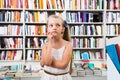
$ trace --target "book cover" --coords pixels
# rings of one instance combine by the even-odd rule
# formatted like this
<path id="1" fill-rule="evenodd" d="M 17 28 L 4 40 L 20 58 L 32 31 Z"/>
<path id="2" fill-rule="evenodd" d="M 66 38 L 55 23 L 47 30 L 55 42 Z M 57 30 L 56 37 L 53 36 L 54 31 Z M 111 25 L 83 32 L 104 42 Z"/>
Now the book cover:
<path id="1" fill-rule="evenodd" d="M 82 53 L 81 54 L 81 58 L 83 62 L 89 62 L 89 56 L 88 52 L 84 52 Z"/>
<path id="2" fill-rule="evenodd" d="M 120 45 L 118 44 L 115 45 L 116 48 L 119 61 L 120 63 Z"/>
<path id="3" fill-rule="evenodd" d="M 107 45 L 106 48 L 106 50 L 112 61 L 119 73 L 120 73 L 120 65 L 117 53 L 116 49 L 115 44 L 110 44 L 112 45 Z"/>

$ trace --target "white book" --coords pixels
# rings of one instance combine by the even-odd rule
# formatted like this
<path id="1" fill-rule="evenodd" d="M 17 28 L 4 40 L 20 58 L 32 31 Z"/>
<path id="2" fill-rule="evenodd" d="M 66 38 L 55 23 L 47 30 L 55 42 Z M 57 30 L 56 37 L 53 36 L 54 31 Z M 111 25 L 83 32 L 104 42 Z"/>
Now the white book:
<path id="1" fill-rule="evenodd" d="M 30 31 L 31 29 L 31 33 L 29 34 L 34 35 L 35 35 L 35 26 L 33 25 L 31 25 L 30 29 L 31 27 Z"/>
<path id="2" fill-rule="evenodd" d="M 117 22 L 117 14 L 113 12 L 112 15 L 112 22 Z"/>
<path id="3" fill-rule="evenodd" d="M 94 42 L 93 37 L 91 37 L 90 40 L 90 48 L 94 48 L 94 44 L 92 43 L 94 43 L 93 40 Z"/>
<path id="4" fill-rule="evenodd" d="M 100 25 L 96 25 L 97 35 L 102 35 L 102 26 Z"/>
<path id="5" fill-rule="evenodd" d="M 79 29 L 78 25 L 73 26 L 75 27 L 75 35 L 77 36 L 78 35 L 78 31 Z"/>
<path id="6" fill-rule="evenodd" d="M 0 35 L 5 35 L 5 30 L 6 32 L 5 27 L 0 26 Z"/>
<path id="7" fill-rule="evenodd" d="M 46 35 L 46 25 L 41 26 L 44 28 L 42 28 L 43 30 L 43 35 Z"/>
<path id="8" fill-rule="evenodd" d="M 104 0 L 99 0 L 100 4 L 99 2 L 100 6 L 99 9 L 102 9 L 103 3 L 102 1 Z"/>
<path id="9" fill-rule="evenodd" d="M 112 12 L 108 12 L 107 15 L 108 15 L 107 18 L 108 22 L 112 22 Z"/>
<path id="10" fill-rule="evenodd" d="M 89 53 L 90 60 L 91 59 L 95 59 L 94 52 L 92 51 L 87 52 Z"/>
<path id="11" fill-rule="evenodd" d="M 91 0 L 86 0 L 86 9 L 89 9 L 89 1 Z M 78 1 L 79 1 L 80 0 L 78 0 Z"/>
<path id="12" fill-rule="evenodd" d="M 17 50 L 15 57 L 14 55 L 14 60 L 21 60 L 22 58 L 22 51 L 21 50 Z"/>
<path id="13" fill-rule="evenodd" d="M 80 28 L 80 34 L 83 35 L 84 35 L 84 25 L 81 25 Z"/>
<path id="14" fill-rule="evenodd" d="M 75 6 L 77 6 L 77 10 L 81 9 L 80 8 L 80 0 L 76 0 L 77 5 Z"/>
<path id="15" fill-rule="evenodd" d="M 52 4 L 51 0 L 48 0 L 48 5 L 50 5 L 50 9 L 52 9 Z"/>
<path id="16" fill-rule="evenodd" d="M 35 48 L 38 48 L 39 44 L 38 43 L 38 38 L 33 37 L 35 38 L 33 39 L 34 41 Z"/>
<path id="17" fill-rule="evenodd" d="M 70 0 L 69 5 L 69 9 L 72 9 L 72 0 Z"/>
<path id="18" fill-rule="evenodd" d="M 119 4 L 120 6 L 119 1 L 120 0 L 115 0 L 117 10 L 118 8 L 119 10 Z"/>
<path id="19" fill-rule="evenodd" d="M 86 5 L 85 4 L 85 0 L 81 0 L 81 9 L 84 10 Z"/>
<path id="20" fill-rule="evenodd" d="M 99 40 L 99 44 L 98 48 L 103 48 L 104 41 L 102 38 L 98 38 L 101 40 Z M 103 44 L 101 44 L 102 42 Z"/>
<path id="21" fill-rule="evenodd" d="M 114 25 L 110 25 L 110 35 L 115 35 L 115 26 Z"/>
<path id="22" fill-rule="evenodd" d="M 80 51 L 78 50 L 75 51 L 76 59 L 79 60 L 80 60 Z"/>
<path id="23" fill-rule="evenodd" d="M 96 59 L 101 59 L 100 52 L 96 51 L 98 52 L 95 52 Z"/>
<path id="24" fill-rule="evenodd" d="M 90 30 L 90 25 L 88 25 L 86 26 L 87 30 L 87 35 L 90 35 L 91 31 Z"/>
<path id="25" fill-rule="evenodd" d="M 10 45 L 11 49 L 12 47 L 13 49 L 15 44 L 13 38 L 9 38 Z"/>
<path id="26" fill-rule="evenodd" d="M 77 39 L 76 37 L 76 48 L 79 48 L 79 42 L 80 42 L 78 37 Z"/>
<path id="27" fill-rule="evenodd" d="M 33 54 L 32 50 L 27 50 L 27 60 L 32 60 L 32 52 Z"/>
<path id="28" fill-rule="evenodd" d="M 117 22 L 119 22 L 120 20 L 120 12 L 115 13 L 117 14 Z"/>
<path id="29" fill-rule="evenodd" d="M 83 48 L 83 38 L 80 38 L 80 48 Z"/>
<path id="30" fill-rule="evenodd" d="M 110 25 L 107 25 L 107 35 L 110 35 Z"/>
<path id="31" fill-rule="evenodd" d="M 27 48 L 30 48 L 30 38 L 27 38 Z"/>
<path id="32" fill-rule="evenodd" d="M 47 1 L 45 0 L 41 1 L 44 3 L 42 3 L 43 5 L 43 9 L 47 9 Z"/>

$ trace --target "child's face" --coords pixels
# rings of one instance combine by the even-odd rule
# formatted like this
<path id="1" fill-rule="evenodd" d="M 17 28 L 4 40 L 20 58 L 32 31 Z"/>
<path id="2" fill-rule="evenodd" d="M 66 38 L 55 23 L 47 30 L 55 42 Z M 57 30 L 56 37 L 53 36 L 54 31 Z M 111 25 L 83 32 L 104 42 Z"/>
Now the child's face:
<path id="1" fill-rule="evenodd" d="M 57 18 L 50 18 L 48 22 L 48 24 L 47 29 L 48 33 L 52 33 L 53 36 L 61 36 L 64 31 L 64 28 L 62 23 L 63 23 L 61 19 Z"/>

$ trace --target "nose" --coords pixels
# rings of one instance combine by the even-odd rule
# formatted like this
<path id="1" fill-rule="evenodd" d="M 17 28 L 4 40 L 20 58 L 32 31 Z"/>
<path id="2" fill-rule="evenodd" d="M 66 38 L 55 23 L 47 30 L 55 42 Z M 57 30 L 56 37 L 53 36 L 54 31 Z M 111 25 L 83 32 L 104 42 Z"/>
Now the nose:
<path id="1" fill-rule="evenodd" d="M 56 29 L 57 27 L 57 25 L 53 25 L 53 29 Z"/>

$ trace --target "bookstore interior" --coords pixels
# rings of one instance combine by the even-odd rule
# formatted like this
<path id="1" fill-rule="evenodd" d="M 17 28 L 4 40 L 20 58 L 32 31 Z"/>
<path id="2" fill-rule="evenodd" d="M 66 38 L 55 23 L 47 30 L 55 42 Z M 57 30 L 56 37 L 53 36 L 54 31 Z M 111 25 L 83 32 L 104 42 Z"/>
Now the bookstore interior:
<path id="1" fill-rule="evenodd" d="M 66 20 L 69 26 L 70 33 L 72 40 L 73 53 L 72 60 L 73 61 L 72 65 L 73 71 L 71 75 L 73 79 L 74 80 L 115 80 L 120 80 L 120 37 L 119 39 L 120 31 L 120 0 L 0 0 L 0 80 L 39 80 L 43 70 L 41 66 L 40 67 L 41 51 L 41 45 L 47 41 L 46 30 L 46 24 L 48 17 L 49 16 L 53 14 L 60 16 L 65 20 Z"/>

